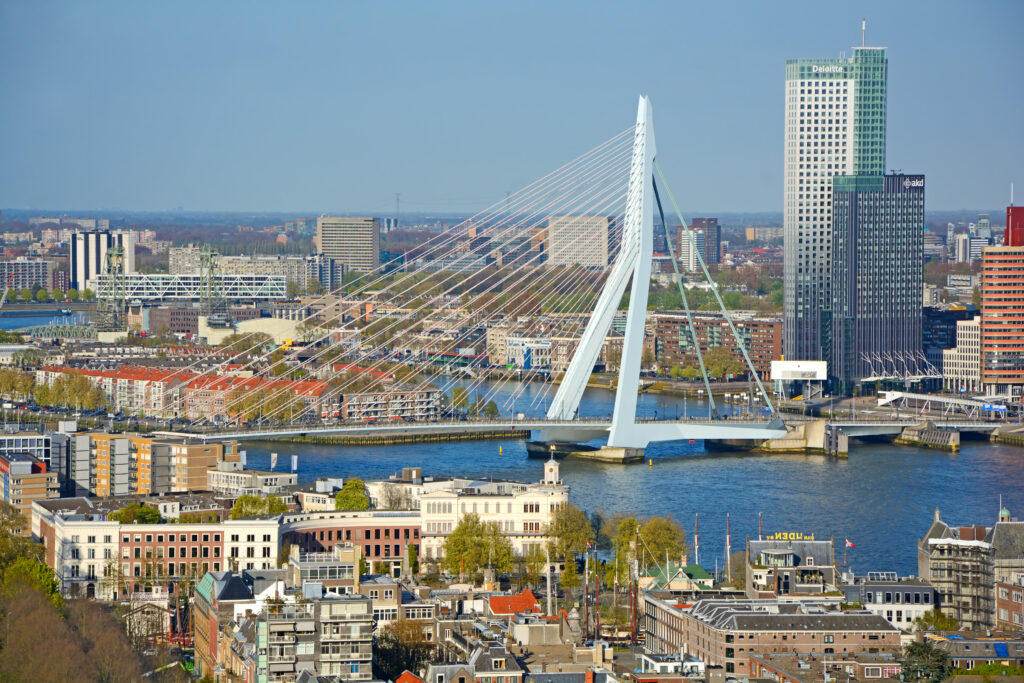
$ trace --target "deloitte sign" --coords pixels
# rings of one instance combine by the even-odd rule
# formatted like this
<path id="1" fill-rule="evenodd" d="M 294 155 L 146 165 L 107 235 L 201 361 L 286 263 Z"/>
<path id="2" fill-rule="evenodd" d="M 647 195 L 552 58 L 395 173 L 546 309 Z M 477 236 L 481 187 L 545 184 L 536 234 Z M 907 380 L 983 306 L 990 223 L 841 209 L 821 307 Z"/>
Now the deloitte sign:
<path id="1" fill-rule="evenodd" d="M 843 75 L 845 72 L 844 67 L 840 65 L 825 65 L 827 66 L 812 65 L 812 72 L 815 74 L 822 74 Z"/>

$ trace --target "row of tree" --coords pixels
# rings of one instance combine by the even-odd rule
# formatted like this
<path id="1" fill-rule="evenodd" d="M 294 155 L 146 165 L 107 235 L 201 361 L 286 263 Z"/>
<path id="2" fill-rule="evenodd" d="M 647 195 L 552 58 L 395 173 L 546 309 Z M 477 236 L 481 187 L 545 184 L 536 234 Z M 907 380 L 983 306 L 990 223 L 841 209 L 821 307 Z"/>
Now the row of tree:
<path id="1" fill-rule="evenodd" d="M 96 296 L 92 289 L 79 290 L 72 288 L 65 292 L 59 289 L 48 290 L 39 286 L 31 288 L 25 288 L 19 291 L 12 289 L 7 289 L 7 301 L 37 302 L 44 303 L 51 301 L 62 301 L 69 300 L 73 302 L 94 300 Z"/>

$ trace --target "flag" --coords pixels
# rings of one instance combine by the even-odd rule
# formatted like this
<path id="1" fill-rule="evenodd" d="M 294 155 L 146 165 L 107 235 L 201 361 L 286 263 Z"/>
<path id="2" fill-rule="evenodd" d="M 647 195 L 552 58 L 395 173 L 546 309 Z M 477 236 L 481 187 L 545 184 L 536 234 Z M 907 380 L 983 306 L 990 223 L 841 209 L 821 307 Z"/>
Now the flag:
<path id="1" fill-rule="evenodd" d="M 593 545 L 592 546 L 592 542 L 588 541 L 586 547 L 588 551 L 592 549 Z"/>
<path id="2" fill-rule="evenodd" d="M 297 454 L 292 454 L 291 459 L 291 469 L 292 473 L 298 472 L 297 471 Z"/>
<path id="3" fill-rule="evenodd" d="M 274 470 L 276 466 L 277 462 L 277 458 L 278 454 L 276 452 L 272 452 L 271 454 L 270 465 L 270 470 Z"/>
<path id="4" fill-rule="evenodd" d="M 240 460 L 243 470 L 246 466 L 247 462 L 247 452 L 244 450 L 240 450 L 239 454 L 240 456 Z"/>
<path id="5" fill-rule="evenodd" d="M 848 539 L 845 539 L 845 547 L 847 548 L 851 548 L 856 547 L 856 545 Z"/>

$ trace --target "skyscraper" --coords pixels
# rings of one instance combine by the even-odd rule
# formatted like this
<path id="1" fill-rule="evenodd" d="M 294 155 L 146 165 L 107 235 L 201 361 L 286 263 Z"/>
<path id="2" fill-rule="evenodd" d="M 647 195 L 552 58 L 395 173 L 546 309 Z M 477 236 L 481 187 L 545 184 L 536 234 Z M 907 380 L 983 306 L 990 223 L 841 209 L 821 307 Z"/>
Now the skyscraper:
<path id="1" fill-rule="evenodd" d="M 1024 288 L 1024 211 L 1019 207 L 1009 207 L 1007 212 L 1006 245 L 999 247 L 986 247 L 982 254 L 981 317 L 981 378 L 987 395 L 1011 396 L 1018 401 L 1024 394 Z"/>
<path id="2" fill-rule="evenodd" d="M 322 216 L 317 218 L 317 242 L 319 253 L 340 262 L 346 270 L 365 272 L 374 270 L 380 266 L 380 235 L 381 223 L 379 218 L 363 217 L 330 217 Z"/>
<path id="3" fill-rule="evenodd" d="M 871 375 L 871 358 L 891 357 L 913 369 L 922 355 L 923 248 L 925 181 L 923 175 L 880 175 L 835 176 L 833 180 L 832 303 L 821 315 L 824 328 L 831 328 L 831 334 L 821 338 L 836 392 L 849 394 L 858 380 Z"/>
<path id="4" fill-rule="evenodd" d="M 822 328 L 821 311 L 828 310 L 832 302 L 832 177 L 838 175 L 883 175 L 885 163 L 887 59 L 884 48 L 857 47 L 851 58 L 831 60 L 788 60 L 786 66 L 785 166 L 784 171 L 784 309 L 785 313 L 784 348 L 786 357 L 792 359 L 825 359 L 822 338 L 831 334 L 831 330 Z"/>
<path id="5" fill-rule="evenodd" d="M 704 232 L 704 243 L 701 255 L 705 263 L 709 267 L 720 263 L 721 245 L 720 229 L 717 218 L 713 218 L 699 217 L 691 220 L 691 228 L 698 229 Z"/>

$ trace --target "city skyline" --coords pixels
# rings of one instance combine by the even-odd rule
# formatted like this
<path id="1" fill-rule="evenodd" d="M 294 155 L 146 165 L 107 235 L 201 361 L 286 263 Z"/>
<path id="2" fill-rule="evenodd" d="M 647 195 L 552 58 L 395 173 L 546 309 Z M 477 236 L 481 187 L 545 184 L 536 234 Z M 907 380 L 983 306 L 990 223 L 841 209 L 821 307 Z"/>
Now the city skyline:
<path id="1" fill-rule="evenodd" d="M 220 5 L 185 13 L 122 4 L 6 5 L 0 9 L 0 85 L 19 104 L 0 113 L 0 205 L 9 208 L 130 211 L 287 211 L 391 214 L 399 191 L 404 212 L 469 212 L 491 204 L 626 127 L 636 94 L 651 95 L 659 122 L 661 162 L 685 206 L 701 214 L 782 210 L 782 76 L 787 58 L 837 58 L 860 43 L 860 20 L 867 18 L 867 44 L 887 46 L 890 59 L 889 162 L 930 176 L 929 211 L 996 207 L 1007 204 L 1010 182 L 1021 181 L 1011 153 L 1024 145 L 1024 132 L 1015 117 L 1022 95 L 1003 86 L 1012 82 L 1012 29 L 1023 8 L 1009 2 L 970 7 L 942 3 L 922 13 L 913 5 L 870 4 L 853 8 L 790 3 L 784 10 L 740 3 L 726 7 L 645 6 L 645 13 L 662 21 L 627 22 L 636 10 L 611 7 L 583 16 L 572 5 L 534 10 L 445 4 L 388 15 L 373 7 L 311 5 L 300 15 L 264 5 Z M 495 40 L 490 27 L 499 22 L 516 41 Z M 387 27 L 387 31 L 347 31 L 348 26 Z M 946 49 L 939 36 L 958 41 L 958 49 Z M 635 42 L 639 49 L 606 49 Z"/>

